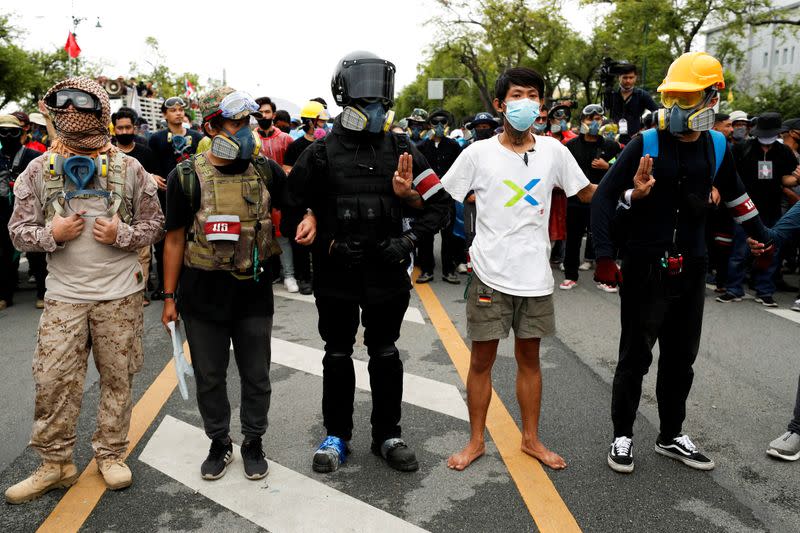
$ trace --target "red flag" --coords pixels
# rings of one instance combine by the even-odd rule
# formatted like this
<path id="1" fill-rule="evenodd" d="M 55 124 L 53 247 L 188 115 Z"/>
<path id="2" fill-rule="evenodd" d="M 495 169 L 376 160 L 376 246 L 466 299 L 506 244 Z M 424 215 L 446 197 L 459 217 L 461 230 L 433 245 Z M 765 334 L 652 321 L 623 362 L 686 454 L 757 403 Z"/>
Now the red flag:
<path id="1" fill-rule="evenodd" d="M 69 56 L 74 59 L 78 57 L 81 51 L 81 50 L 76 40 L 74 32 L 70 32 L 64 48 L 68 53 Z"/>

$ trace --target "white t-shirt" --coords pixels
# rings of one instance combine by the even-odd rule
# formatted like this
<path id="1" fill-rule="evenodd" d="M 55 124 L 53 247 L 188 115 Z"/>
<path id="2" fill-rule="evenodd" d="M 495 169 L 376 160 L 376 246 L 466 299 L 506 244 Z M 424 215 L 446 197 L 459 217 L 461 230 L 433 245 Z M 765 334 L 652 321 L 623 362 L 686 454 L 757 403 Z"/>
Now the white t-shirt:
<path id="1" fill-rule="evenodd" d="M 556 187 L 563 189 L 568 197 L 574 195 L 590 184 L 572 155 L 558 140 L 549 137 L 537 136 L 534 152 L 527 152 L 528 164 L 523 163 L 523 154 L 517 154 L 501 145 L 498 136 L 469 145 L 462 152 L 441 181 L 444 187 L 456 201 L 462 202 L 469 191 L 474 190 L 476 197 L 476 234 L 470 250 L 474 271 L 485 284 L 504 293 L 524 297 L 548 295 L 553 292 L 554 282 L 549 262 L 550 246 L 548 228 L 552 190 Z"/>

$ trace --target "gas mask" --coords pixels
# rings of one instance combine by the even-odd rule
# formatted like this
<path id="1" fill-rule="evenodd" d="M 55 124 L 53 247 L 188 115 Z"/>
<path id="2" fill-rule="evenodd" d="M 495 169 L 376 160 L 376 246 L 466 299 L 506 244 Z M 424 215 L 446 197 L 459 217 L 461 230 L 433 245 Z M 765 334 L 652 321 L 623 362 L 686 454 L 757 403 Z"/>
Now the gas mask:
<path id="1" fill-rule="evenodd" d="M 386 110 L 382 102 L 373 102 L 366 105 L 357 104 L 345 107 L 341 116 L 341 122 L 343 127 L 352 131 L 366 131 L 372 133 L 378 133 L 388 131 L 394 119 L 394 111 L 390 110 Z"/>
<path id="2" fill-rule="evenodd" d="M 78 155 L 66 157 L 50 152 L 47 164 L 47 172 L 52 176 L 64 176 L 75 185 L 75 190 L 67 191 L 64 196 L 64 201 L 68 206 L 74 198 L 98 197 L 105 201 L 107 208 L 111 207 L 115 200 L 111 191 L 99 189 L 86 189 L 95 177 L 107 177 L 109 167 L 109 159 L 107 155 L 102 154 L 95 158 Z"/>
<path id="3" fill-rule="evenodd" d="M 566 120 L 562 119 L 559 123 L 555 124 L 551 124 L 550 129 L 551 133 L 560 133 L 567 130 L 568 126 Z"/>
<path id="4" fill-rule="evenodd" d="M 707 92 L 704 98 L 697 104 L 691 107 L 681 103 L 679 98 L 673 98 L 667 93 L 662 94 L 662 103 L 668 107 L 659 109 L 655 112 L 654 123 L 655 127 L 660 130 L 668 130 L 675 135 L 695 131 L 707 131 L 713 128 L 715 120 L 715 113 L 713 107 L 709 105 L 711 100 L 716 96 L 716 91 L 712 90 Z"/>
<path id="5" fill-rule="evenodd" d="M 247 127 L 242 127 L 233 135 L 224 130 L 221 134 L 217 135 L 212 139 L 211 148 L 211 153 L 218 158 L 230 161 L 237 159 L 248 160 L 257 155 L 260 149 L 260 138 L 251 130 Z"/>
<path id="6" fill-rule="evenodd" d="M 434 135 L 439 138 L 441 138 L 445 136 L 446 130 L 445 126 L 441 124 L 439 124 L 435 126 L 434 131 Z"/>
<path id="7" fill-rule="evenodd" d="M 581 123 L 580 128 L 580 133 L 586 135 L 586 134 L 594 136 L 598 136 L 602 123 L 601 121 L 593 121 L 589 124 Z"/>

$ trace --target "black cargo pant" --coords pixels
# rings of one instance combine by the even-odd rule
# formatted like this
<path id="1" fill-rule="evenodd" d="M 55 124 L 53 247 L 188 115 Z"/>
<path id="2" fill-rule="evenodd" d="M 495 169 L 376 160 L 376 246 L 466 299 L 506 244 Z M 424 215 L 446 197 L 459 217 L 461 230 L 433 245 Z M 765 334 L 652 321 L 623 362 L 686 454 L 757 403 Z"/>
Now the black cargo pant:
<path id="1" fill-rule="evenodd" d="M 566 222 L 567 226 L 567 235 L 565 249 L 564 265 L 565 271 L 565 278 L 569 280 L 577 281 L 579 277 L 580 253 L 584 235 L 587 236 L 586 250 L 584 256 L 586 258 L 594 258 L 594 253 L 592 246 L 590 235 L 590 205 L 568 205 Z"/>
<path id="2" fill-rule="evenodd" d="M 359 322 L 359 309 L 361 309 L 361 322 L 365 328 L 364 340 L 369 356 L 368 368 L 373 401 L 371 419 L 373 441 L 382 442 L 387 439 L 401 436 L 400 420 L 403 385 L 403 365 L 395 345 L 410 298 L 409 292 L 402 292 L 381 302 L 368 304 L 326 296 L 317 295 L 316 303 L 319 313 L 319 331 L 325 343 L 325 355 L 323 359 L 323 398 L 322 402 L 323 420 L 328 434 L 349 441 L 352 437 L 355 376 L 352 354 Z"/>
<path id="3" fill-rule="evenodd" d="M 621 332 L 618 363 L 613 382 L 611 411 L 615 437 L 633 435 L 633 426 L 642 391 L 642 381 L 652 362 L 652 348 L 657 340 L 660 350 L 656 388 L 661 438 L 670 439 L 679 435 L 686 415 L 686 401 L 692 385 L 694 373 L 692 367 L 698 352 L 701 334 L 705 291 L 705 261 L 701 259 L 685 261 L 683 274 L 671 277 L 652 259 L 627 258 L 622 262 L 623 283 L 620 290 L 621 306 Z"/>
<path id="4" fill-rule="evenodd" d="M 242 432 L 246 439 L 261 437 L 266 431 L 268 423 L 267 414 L 270 406 L 271 386 L 269 375 L 271 356 L 271 345 L 272 317 L 264 315 L 220 321 L 203 320 L 189 316 L 183 316 L 196 381 L 198 406 L 207 436 L 212 439 L 221 439 L 229 436 L 231 411 L 227 391 L 227 372 L 229 364 L 231 342 L 241 382 L 241 397 L 240 416 Z"/>
<path id="5" fill-rule="evenodd" d="M 455 220 L 455 204 L 452 204 L 450 212 L 450 216 L 448 225 L 440 231 L 442 241 L 441 246 L 441 261 L 442 275 L 445 276 L 454 273 L 458 264 L 464 261 L 465 257 L 465 241 L 460 237 L 456 236 L 453 232 Z M 434 241 L 435 233 L 429 236 L 421 237 L 417 245 L 417 262 L 421 272 L 433 274 L 435 266 Z"/>
<path id="6" fill-rule="evenodd" d="M 9 306 L 13 304 L 13 297 L 17 284 L 17 272 L 14 261 L 14 257 L 16 252 L 10 238 L 8 224 L 13 208 L 7 198 L 0 198 L 0 300 L 5 301 Z"/>

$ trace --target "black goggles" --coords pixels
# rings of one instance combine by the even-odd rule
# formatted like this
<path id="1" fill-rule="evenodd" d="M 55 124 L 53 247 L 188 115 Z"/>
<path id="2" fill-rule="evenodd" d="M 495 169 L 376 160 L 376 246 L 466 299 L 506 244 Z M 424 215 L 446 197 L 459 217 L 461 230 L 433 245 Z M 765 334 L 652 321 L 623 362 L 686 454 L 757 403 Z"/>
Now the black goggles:
<path id="1" fill-rule="evenodd" d="M 435 116 L 437 117 L 430 118 L 429 121 L 432 126 L 441 125 L 446 125 L 448 122 L 446 117 L 440 116 Z"/>
<path id="2" fill-rule="evenodd" d="M 593 115 L 595 114 L 604 115 L 605 111 L 602 105 L 596 104 L 590 104 L 585 106 L 582 111 L 582 115 L 587 116 Z"/>
<path id="3" fill-rule="evenodd" d="M 180 97 L 171 97 L 164 101 L 164 107 L 168 109 L 176 106 L 180 106 L 184 108 L 186 107 L 185 101 Z"/>
<path id="4" fill-rule="evenodd" d="M 70 104 L 77 110 L 87 112 L 95 112 L 100 113 L 102 110 L 100 102 L 96 96 L 81 90 L 75 89 L 62 89 L 48 95 L 45 102 L 49 107 L 56 109 L 64 109 L 68 108 Z"/>
<path id="5" fill-rule="evenodd" d="M 20 128 L 13 127 L 9 128 L 4 127 L 0 127 L 0 138 L 15 138 L 20 136 L 22 131 Z"/>

